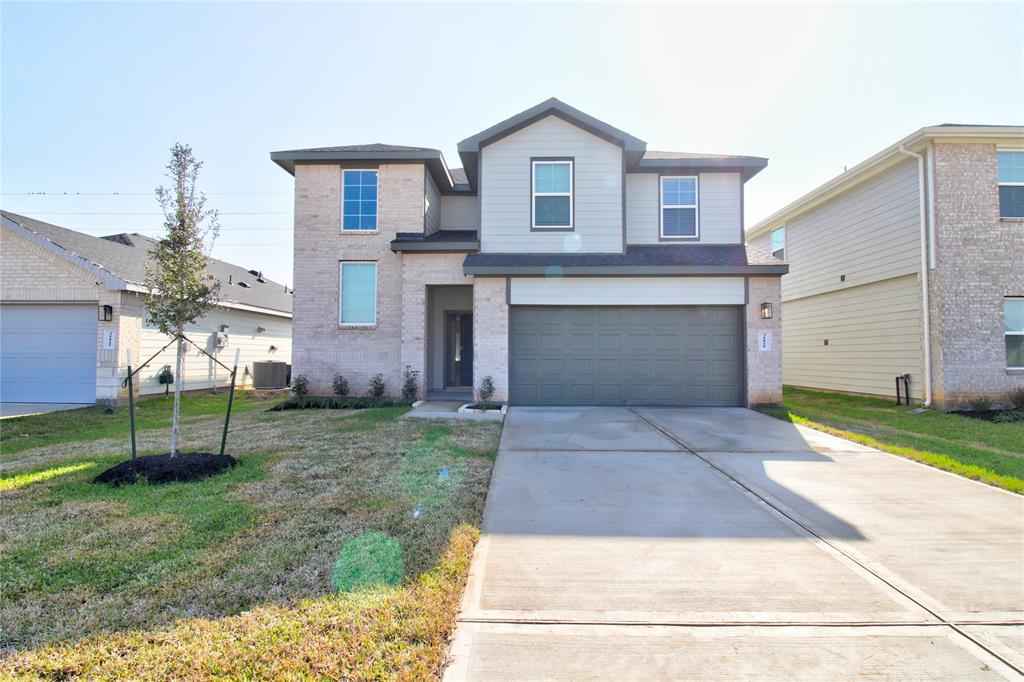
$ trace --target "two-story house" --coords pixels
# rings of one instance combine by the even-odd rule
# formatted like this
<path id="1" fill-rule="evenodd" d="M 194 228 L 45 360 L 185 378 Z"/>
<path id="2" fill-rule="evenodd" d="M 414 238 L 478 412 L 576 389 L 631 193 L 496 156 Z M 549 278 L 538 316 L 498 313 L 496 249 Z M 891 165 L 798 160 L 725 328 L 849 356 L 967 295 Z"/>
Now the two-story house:
<path id="1" fill-rule="evenodd" d="M 642 405 L 740 405 L 775 402 L 781 398 L 780 276 L 788 270 L 783 261 L 744 246 L 743 231 L 743 184 L 767 165 L 764 158 L 647 151 L 644 141 L 552 98 L 458 143 L 463 168 L 452 169 L 436 149 L 373 144 L 273 152 L 271 158 L 295 177 L 295 265 L 293 373 L 306 376 L 314 393 L 329 394 L 333 375 L 339 371 L 361 393 L 372 375 L 382 373 L 390 394 L 397 394 L 405 366 L 420 372 L 421 390 L 469 394 L 490 376 L 498 399 L 515 404 Z"/>
<path id="2" fill-rule="evenodd" d="M 909 374 L 913 398 L 952 410 L 983 396 L 997 402 L 1024 385 L 1024 126 L 942 125 L 920 129 L 752 226 L 747 234 L 749 243 L 785 259 L 792 269 L 781 281 L 786 322 L 784 334 L 784 382 L 789 385 L 893 396 L 898 375 Z"/>

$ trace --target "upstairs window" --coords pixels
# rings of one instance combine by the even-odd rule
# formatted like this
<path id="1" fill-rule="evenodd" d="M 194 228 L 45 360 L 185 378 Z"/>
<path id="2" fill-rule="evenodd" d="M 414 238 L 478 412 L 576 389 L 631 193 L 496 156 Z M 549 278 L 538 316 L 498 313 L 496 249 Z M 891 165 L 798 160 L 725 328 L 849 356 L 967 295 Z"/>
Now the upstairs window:
<path id="1" fill-rule="evenodd" d="M 342 231 L 375 231 L 377 227 L 377 204 L 378 174 L 376 170 L 351 170 L 345 169 L 343 173 L 343 208 Z"/>
<path id="2" fill-rule="evenodd" d="M 998 151 L 997 156 L 1000 218 L 1024 218 L 1024 151 Z"/>
<path id="3" fill-rule="evenodd" d="M 781 260 L 785 260 L 785 226 L 777 228 L 771 232 L 771 255 Z"/>
<path id="4" fill-rule="evenodd" d="M 573 160 L 559 159 L 557 160 L 532 160 L 532 227 L 536 229 L 573 229 Z"/>
<path id="5" fill-rule="evenodd" d="M 694 176 L 662 176 L 661 181 L 661 237 L 666 239 L 689 238 L 697 238 L 699 234 L 698 201 L 698 179 Z"/>
<path id="6" fill-rule="evenodd" d="M 1011 369 L 1024 369 L 1024 298 L 1005 298 L 1004 303 L 1004 324 L 1007 367 Z"/>

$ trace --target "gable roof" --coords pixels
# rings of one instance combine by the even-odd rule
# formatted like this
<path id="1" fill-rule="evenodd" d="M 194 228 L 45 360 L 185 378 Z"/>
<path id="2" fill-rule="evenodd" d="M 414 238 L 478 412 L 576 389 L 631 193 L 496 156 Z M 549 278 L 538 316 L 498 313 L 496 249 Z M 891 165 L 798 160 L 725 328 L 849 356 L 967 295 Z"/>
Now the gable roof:
<path id="1" fill-rule="evenodd" d="M 935 139 L 950 142 L 995 143 L 1009 140 L 1016 144 L 1024 145 L 1024 126 L 1008 125 L 979 125 L 946 123 L 921 128 L 793 201 L 747 229 L 745 234 L 748 240 L 758 236 L 807 211 L 841 193 L 871 178 L 909 156 L 902 153 L 901 149 L 919 152 Z"/>
<path id="2" fill-rule="evenodd" d="M 62 255 L 94 272 L 99 271 L 108 275 L 108 285 L 135 291 L 143 291 L 149 252 L 157 243 L 155 239 L 134 233 L 96 237 L 7 211 L 0 211 L 8 227 L 8 221 Z M 206 271 L 221 281 L 221 303 L 226 306 L 253 307 L 290 314 L 292 310 L 292 293 L 283 285 L 263 277 L 263 284 L 248 269 L 210 257 Z"/>

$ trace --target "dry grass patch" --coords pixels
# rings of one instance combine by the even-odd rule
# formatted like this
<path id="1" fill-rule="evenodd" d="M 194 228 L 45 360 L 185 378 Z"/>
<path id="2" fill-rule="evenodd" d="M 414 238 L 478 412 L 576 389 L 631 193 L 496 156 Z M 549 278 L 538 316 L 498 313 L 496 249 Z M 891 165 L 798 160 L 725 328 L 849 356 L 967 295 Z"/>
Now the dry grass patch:
<path id="1" fill-rule="evenodd" d="M 438 669 L 457 605 L 474 532 L 480 518 L 501 427 L 490 422 L 449 425 L 401 419 L 402 408 L 358 411 L 308 410 L 240 414 L 234 421 L 228 451 L 239 459 L 239 467 L 198 482 L 152 486 L 142 483 L 115 488 L 89 483 L 94 474 L 123 457 L 126 438 L 76 439 L 4 455 L 4 473 L 24 477 L 25 485 L 0 492 L 0 622 L 0 649 L 7 657 L 0 670 L 30 676 L 166 678 L 327 676 L 362 679 L 431 677 Z M 370 532 L 383 533 L 401 544 L 404 579 L 400 586 L 363 589 L 340 598 L 332 594 L 331 571 L 346 540 Z M 209 419 L 185 428 L 184 449 L 209 450 L 218 446 L 220 422 Z M 166 447 L 167 429 L 143 431 L 139 449 L 150 452 Z"/>

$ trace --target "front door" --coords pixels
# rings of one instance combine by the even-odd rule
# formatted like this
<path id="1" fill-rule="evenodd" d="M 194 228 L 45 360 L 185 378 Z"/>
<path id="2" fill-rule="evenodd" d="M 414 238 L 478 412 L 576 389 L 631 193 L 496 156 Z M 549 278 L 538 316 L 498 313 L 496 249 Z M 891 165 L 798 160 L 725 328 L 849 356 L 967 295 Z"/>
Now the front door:
<path id="1" fill-rule="evenodd" d="M 467 312 L 457 312 L 445 311 L 445 347 L 445 387 L 471 387 L 473 374 L 472 314 Z"/>

